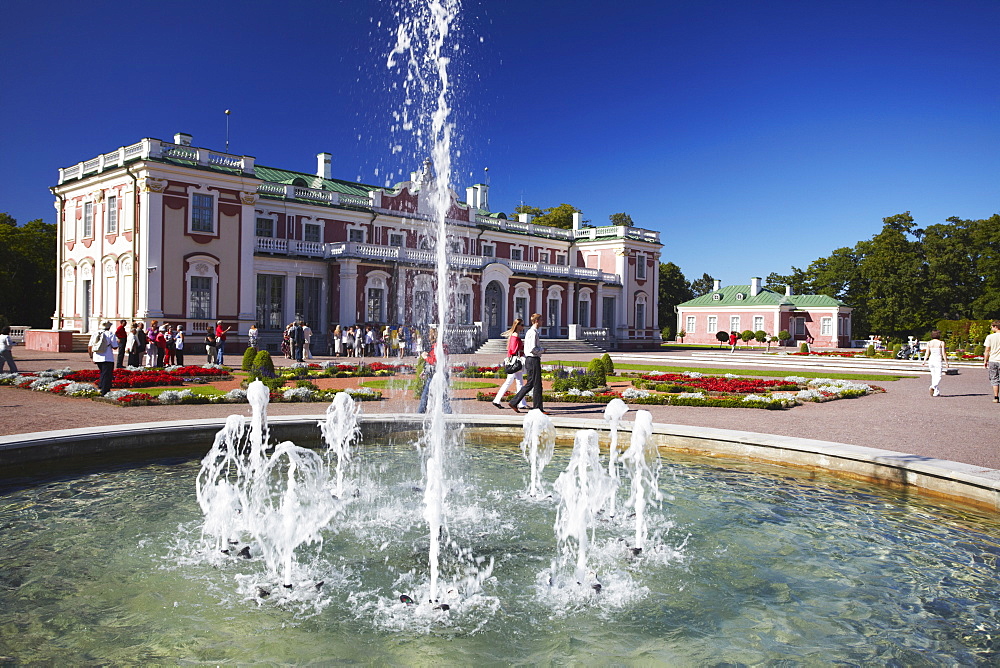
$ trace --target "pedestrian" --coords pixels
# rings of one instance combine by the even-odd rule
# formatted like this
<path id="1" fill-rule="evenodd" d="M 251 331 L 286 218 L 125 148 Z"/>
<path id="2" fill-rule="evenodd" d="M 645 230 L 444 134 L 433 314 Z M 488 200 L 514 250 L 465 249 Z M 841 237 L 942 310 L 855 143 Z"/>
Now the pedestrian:
<path id="1" fill-rule="evenodd" d="M 170 324 L 165 324 L 166 330 L 164 334 L 165 344 L 165 353 L 164 366 L 171 366 L 175 363 L 174 358 L 175 347 L 173 326 Z"/>
<path id="2" fill-rule="evenodd" d="M 248 347 L 252 348 L 256 350 L 258 348 L 259 332 L 258 328 L 257 323 L 253 323 L 251 327 L 248 331 Z"/>
<path id="3" fill-rule="evenodd" d="M 503 409 L 502 400 L 511 383 L 515 383 L 517 393 L 523 388 L 524 343 L 520 333 L 524 330 L 523 319 L 516 317 L 510 329 L 502 335 L 508 337 L 507 352 L 507 360 L 517 360 L 518 366 L 517 370 L 513 372 L 508 372 L 505 381 L 500 387 L 492 403 L 496 408 Z M 519 408 L 527 410 L 527 404 L 522 396 Z"/>
<path id="4" fill-rule="evenodd" d="M 215 349 L 216 343 L 214 331 L 210 326 L 206 331 L 205 342 L 205 348 L 207 363 L 211 364 L 215 362 L 216 356 L 216 351 Z"/>
<path id="5" fill-rule="evenodd" d="M 216 363 L 222 366 L 224 362 L 225 345 L 227 334 L 231 329 L 231 326 L 223 327 L 223 323 L 220 319 L 217 323 L 215 330 L 216 346 Z"/>
<path id="6" fill-rule="evenodd" d="M 296 321 L 292 326 L 290 333 L 290 340 L 294 358 L 296 362 L 303 362 L 303 351 L 305 343 L 304 329 L 302 325 L 301 321 Z"/>
<path id="7" fill-rule="evenodd" d="M 162 325 L 156 333 L 154 340 L 155 346 L 155 354 L 156 358 L 155 367 L 163 367 L 167 349 L 166 332 L 166 325 Z"/>
<path id="8" fill-rule="evenodd" d="M 280 345 L 280 350 L 286 359 L 292 359 L 291 336 L 291 331 L 294 325 L 293 323 L 289 323 L 284 330 L 282 334 L 282 341 Z"/>
<path id="9" fill-rule="evenodd" d="M 123 319 L 118 321 L 118 325 L 116 330 L 115 335 L 118 340 L 118 348 L 116 366 L 118 368 L 123 368 L 125 361 L 126 349 L 128 336 L 127 321 Z"/>
<path id="10" fill-rule="evenodd" d="M 303 344 L 303 350 L 302 357 L 305 359 L 313 359 L 313 356 L 311 352 L 311 341 L 313 334 L 313 330 L 309 327 L 308 322 L 302 322 L 301 325 L 304 339 Z"/>
<path id="11" fill-rule="evenodd" d="M 350 326 L 344 329 L 342 333 L 342 353 L 344 357 L 352 357 L 353 353 L 355 340 L 354 337 L 354 328 Z"/>
<path id="12" fill-rule="evenodd" d="M 140 347 L 138 335 L 142 330 L 137 323 L 132 323 L 130 327 L 126 340 L 125 348 L 127 353 L 127 367 L 135 367 L 139 366 L 142 353 L 144 346 Z"/>
<path id="13" fill-rule="evenodd" d="M 940 396 L 939 386 L 943 371 L 943 368 L 948 368 L 948 363 L 946 347 L 943 341 L 941 341 L 941 332 L 938 330 L 933 330 L 930 335 L 930 340 L 925 349 L 925 359 L 923 364 L 928 367 L 930 374 L 930 386 L 929 391 L 931 396 L 935 397 Z"/>
<path id="14" fill-rule="evenodd" d="M 729 344 L 731 347 L 731 353 L 735 352 L 738 339 L 739 338 L 737 332 L 731 331 L 729 338 Z"/>
<path id="15" fill-rule="evenodd" d="M 176 365 L 180 366 L 184 366 L 184 356 L 185 336 L 183 328 L 183 325 L 178 325 L 174 334 L 173 340 L 174 342 L 174 360 Z"/>
<path id="16" fill-rule="evenodd" d="M 527 378 L 525 383 L 510 401 L 509 405 L 516 413 L 520 412 L 518 405 L 528 393 L 532 392 L 533 402 L 533 409 L 539 410 L 546 414 L 543 408 L 543 396 L 541 372 L 541 357 L 545 349 L 540 344 L 540 335 L 539 328 L 541 320 L 541 314 L 533 313 L 530 317 L 531 326 L 527 332 L 524 343 L 524 368 Z"/>
<path id="17" fill-rule="evenodd" d="M 986 338 L 984 344 L 985 348 L 984 357 L 984 365 L 988 370 L 989 380 L 993 390 L 993 403 L 1000 403 L 1000 320 L 993 320 L 991 323 L 991 332 Z"/>
<path id="18" fill-rule="evenodd" d="M 17 373 L 17 368 L 12 355 L 12 347 L 15 345 L 13 340 L 10 336 L 10 326 L 3 326 L 0 330 L 0 371 L 2 371 L 5 364 L 9 366 L 10 373 Z"/>
<path id="19" fill-rule="evenodd" d="M 144 365 L 144 359 L 146 355 L 148 344 L 148 338 L 145 323 L 139 321 L 134 322 L 135 332 L 135 337 L 136 341 L 134 363 L 130 360 L 129 365 L 139 367 Z"/>
<path id="20" fill-rule="evenodd" d="M 159 328 L 158 320 L 152 320 L 146 331 L 146 338 L 147 342 L 146 351 L 146 362 L 145 366 L 152 367 L 156 366 L 157 348 L 155 343 Z"/>
<path id="21" fill-rule="evenodd" d="M 343 344 L 343 334 L 339 324 L 331 327 L 328 342 L 328 354 L 332 357 L 340 357 Z"/>
<path id="22" fill-rule="evenodd" d="M 366 338 L 364 329 L 359 325 L 355 327 L 354 356 L 362 359 L 365 355 L 365 338 Z"/>
<path id="23" fill-rule="evenodd" d="M 105 321 L 97 331 L 91 336 L 88 346 L 88 352 L 97 366 L 100 373 L 98 384 L 102 397 L 112 390 L 116 351 L 118 347 L 118 337 L 111 331 L 112 321 Z"/>

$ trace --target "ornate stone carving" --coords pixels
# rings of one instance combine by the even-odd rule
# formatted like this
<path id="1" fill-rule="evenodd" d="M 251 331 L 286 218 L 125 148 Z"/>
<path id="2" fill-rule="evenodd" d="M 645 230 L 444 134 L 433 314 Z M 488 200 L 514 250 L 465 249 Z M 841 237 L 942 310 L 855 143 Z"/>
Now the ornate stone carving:
<path id="1" fill-rule="evenodd" d="M 94 190 L 93 199 L 95 203 L 101 203 L 104 199 L 105 194 L 103 190 L 99 190 L 95 191 Z"/>
<path id="2" fill-rule="evenodd" d="M 128 275 L 132 273 L 133 267 L 131 258 L 123 258 L 120 266 L 122 274 Z"/>
<path id="3" fill-rule="evenodd" d="M 243 205 L 251 206 L 255 204 L 258 200 L 258 196 L 256 192 L 250 192 L 244 191 L 240 193 L 240 198 Z"/>
<path id="4" fill-rule="evenodd" d="M 208 265 L 204 262 L 200 262 L 195 265 L 194 270 L 197 274 L 201 276 L 205 276 L 210 274 L 210 269 Z"/>
<path id="5" fill-rule="evenodd" d="M 167 181 L 163 179 L 158 179 L 150 177 L 145 178 L 140 180 L 140 188 L 145 192 L 163 193 L 166 187 Z"/>
<path id="6" fill-rule="evenodd" d="M 75 269 L 71 266 L 67 266 L 64 270 L 64 280 L 69 281 L 73 281 L 75 277 Z"/>
<path id="7" fill-rule="evenodd" d="M 93 276 L 93 267 L 90 263 L 82 265 L 80 273 L 82 280 L 91 280 Z"/>

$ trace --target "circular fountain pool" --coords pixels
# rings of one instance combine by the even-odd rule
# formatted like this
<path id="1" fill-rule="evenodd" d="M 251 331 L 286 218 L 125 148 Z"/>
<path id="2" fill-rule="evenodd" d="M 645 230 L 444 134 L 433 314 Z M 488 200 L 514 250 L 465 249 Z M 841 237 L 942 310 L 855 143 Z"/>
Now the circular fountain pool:
<path id="1" fill-rule="evenodd" d="M 7 485 L 1 499 L 0 654 L 23 663 L 307 662 L 328 660 L 415 664 L 654 662 L 672 664 L 805 662 L 988 664 L 1000 657 L 998 610 L 998 525 L 986 516 L 773 466 L 671 457 L 660 476 L 661 505 L 648 511 L 649 541 L 640 555 L 632 555 L 633 520 L 625 510 L 597 518 L 590 545 L 589 566 L 603 587 L 550 581 L 558 551 L 553 529 L 558 500 L 546 493 L 569 462 L 569 451 L 559 449 L 542 476 L 543 494 L 528 496 L 528 466 L 516 446 L 456 447 L 448 483 L 449 516 L 441 550 L 442 601 L 450 601 L 449 610 L 399 601 L 402 594 L 418 597 L 426 577 L 428 538 L 422 512 L 421 458 L 411 444 L 364 445 L 358 447 L 346 479 L 343 504 L 318 543 L 301 548 L 293 589 L 287 590 L 266 568 L 256 545 L 233 545 L 228 556 L 206 545 L 195 489 L 200 460 L 178 458 Z M 251 559 L 236 556 L 246 546 Z"/>

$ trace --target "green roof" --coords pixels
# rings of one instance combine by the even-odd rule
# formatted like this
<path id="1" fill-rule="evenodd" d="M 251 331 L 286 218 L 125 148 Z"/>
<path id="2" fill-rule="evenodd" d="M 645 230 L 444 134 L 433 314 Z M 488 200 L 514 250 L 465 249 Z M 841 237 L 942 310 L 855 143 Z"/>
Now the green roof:
<path id="1" fill-rule="evenodd" d="M 730 307 L 737 306 L 742 307 L 765 306 L 771 307 L 783 304 L 792 305 L 797 308 L 814 308 L 846 306 L 842 301 L 825 295 L 794 295 L 788 296 L 762 287 L 757 295 L 751 296 L 751 285 L 733 285 L 723 287 L 680 304 L 677 307 Z"/>
<path id="2" fill-rule="evenodd" d="M 256 177 L 269 182 L 291 184 L 297 181 L 301 186 L 320 190 L 331 191 L 347 195 L 368 197 L 371 190 L 383 190 L 379 187 L 336 179 L 325 179 L 317 175 L 256 165 L 254 169 Z"/>

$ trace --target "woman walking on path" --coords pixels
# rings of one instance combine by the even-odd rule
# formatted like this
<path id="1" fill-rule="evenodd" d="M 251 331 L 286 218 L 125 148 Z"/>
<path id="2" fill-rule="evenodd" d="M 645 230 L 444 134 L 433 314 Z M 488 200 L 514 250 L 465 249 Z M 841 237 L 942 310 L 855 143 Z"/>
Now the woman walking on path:
<path id="1" fill-rule="evenodd" d="M 508 331 L 502 335 L 508 337 L 507 354 L 509 358 L 516 358 L 520 360 L 522 367 L 513 373 L 508 373 L 506 379 L 499 389 L 492 403 L 496 408 L 501 409 L 505 408 L 501 401 L 512 382 L 516 384 L 516 392 L 520 391 L 523 385 L 523 366 L 524 345 L 520 335 L 523 328 L 523 320 L 517 317 Z M 528 410 L 526 401 L 522 398 L 518 408 Z"/>
<path id="2" fill-rule="evenodd" d="M 924 364 L 928 367 L 930 374 L 930 386 L 929 391 L 931 396 L 935 397 L 940 396 L 939 386 L 943 371 L 943 368 L 948 368 L 948 363 L 945 343 L 940 339 L 941 335 L 940 330 L 934 330 L 930 334 L 931 338 L 925 349 L 925 360 Z"/>
<path id="3" fill-rule="evenodd" d="M 10 336 L 10 326 L 4 326 L 0 331 L 0 371 L 3 371 L 4 365 L 9 365 L 9 371 L 13 373 L 17 373 L 17 368 L 12 355 L 11 349 L 14 343 Z"/>
<path id="4" fill-rule="evenodd" d="M 521 389 L 517 392 L 508 404 L 515 412 L 520 413 L 519 405 L 528 393 L 532 392 L 533 400 L 532 409 L 540 410 L 544 413 L 548 414 L 543 408 L 543 388 L 541 374 L 541 356 L 546 349 L 540 345 L 540 336 L 539 329 L 542 316 L 538 313 L 533 313 L 530 317 L 531 326 L 526 334 L 524 344 L 524 367 L 527 374 L 527 381 Z"/>

